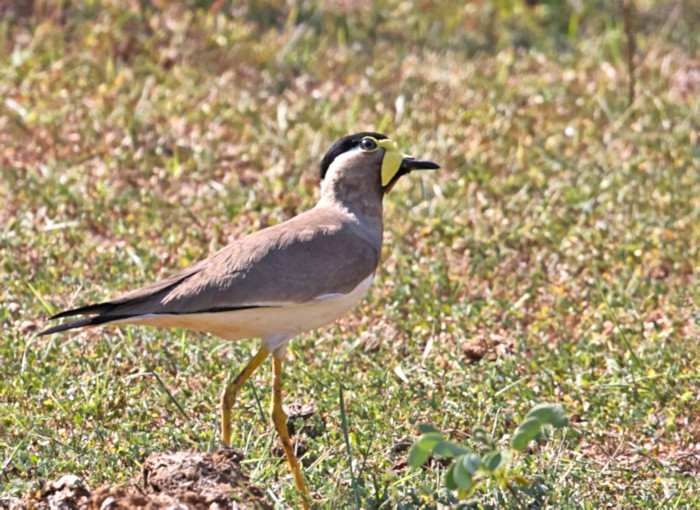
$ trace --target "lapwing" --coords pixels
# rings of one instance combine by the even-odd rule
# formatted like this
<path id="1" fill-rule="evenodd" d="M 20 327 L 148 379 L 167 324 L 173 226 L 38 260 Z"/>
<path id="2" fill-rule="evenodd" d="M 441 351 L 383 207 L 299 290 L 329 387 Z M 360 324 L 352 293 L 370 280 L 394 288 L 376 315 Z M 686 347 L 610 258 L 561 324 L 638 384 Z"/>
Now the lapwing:
<path id="1" fill-rule="evenodd" d="M 303 494 L 302 505 L 306 508 L 306 489 L 286 426 L 287 417 L 282 408 L 282 367 L 288 343 L 295 336 L 331 323 L 351 309 L 368 292 L 380 260 L 383 230 L 383 199 L 400 177 L 412 171 L 440 168 L 436 163 L 402 155 L 394 141 L 379 133 L 363 132 L 341 138 L 330 147 L 320 163 L 321 198 L 315 207 L 286 221 L 256 232 L 234 242 L 202 261 L 170 277 L 125 294 L 115 299 L 58 313 L 50 319 L 84 315 L 88 317 L 51 327 L 38 335 L 47 335 L 77 328 L 125 324 L 187 329 L 211 334 L 227 340 L 262 338 L 261 347 L 242 371 L 227 383 L 220 400 L 222 442 L 227 446 L 231 444 L 231 411 L 239 391 L 261 363 L 272 353 L 273 393 L 271 415 L 299 491 Z"/>

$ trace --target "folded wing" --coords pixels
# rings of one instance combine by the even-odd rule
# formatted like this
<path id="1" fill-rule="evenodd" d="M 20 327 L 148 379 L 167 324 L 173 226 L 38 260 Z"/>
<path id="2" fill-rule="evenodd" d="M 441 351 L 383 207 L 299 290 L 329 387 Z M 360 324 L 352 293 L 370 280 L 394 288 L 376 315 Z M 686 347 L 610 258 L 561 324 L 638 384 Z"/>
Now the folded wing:
<path id="1" fill-rule="evenodd" d="M 316 208 L 278 225 L 259 231 L 226 247 L 205 260 L 177 274 L 106 302 L 86 306 L 59 313 L 50 319 L 81 315 L 92 316 L 52 327 L 39 334 L 46 335 L 76 328 L 114 323 L 146 323 L 138 318 L 163 316 L 156 324 L 163 327 L 176 327 L 183 322 L 176 318 L 181 315 L 230 313 L 239 310 L 274 307 L 295 306 L 331 295 L 349 293 L 375 271 L 379 261 L 380 247 L 358 231 L 357 221 L 335 210 Z"/>

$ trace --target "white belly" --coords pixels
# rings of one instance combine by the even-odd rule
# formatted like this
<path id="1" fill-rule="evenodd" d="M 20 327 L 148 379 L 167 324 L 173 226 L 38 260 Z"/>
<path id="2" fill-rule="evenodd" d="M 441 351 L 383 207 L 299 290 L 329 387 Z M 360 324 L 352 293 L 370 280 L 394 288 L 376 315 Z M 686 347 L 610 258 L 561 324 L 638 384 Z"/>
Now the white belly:
<path id="1" fill-rule="evenodd" d="M 315 329 L 335 321 L 348 311 L 365 295 L 373 280 L 374 273 L 364 280 L 348 294 L 326 294 L 306 303 L 271 303 L 267 305 L 263 303 L 255 304 L 261 307 L 222 312 L 170 315 L 145 315 L 113 322 L 117 324 L 147 325 L 170 328 L 180 328 L 209 333 L 227 340 L 236 340 L 246 338 L 264 338 L 274 335 L 294 336 L 300 333 Z"/>

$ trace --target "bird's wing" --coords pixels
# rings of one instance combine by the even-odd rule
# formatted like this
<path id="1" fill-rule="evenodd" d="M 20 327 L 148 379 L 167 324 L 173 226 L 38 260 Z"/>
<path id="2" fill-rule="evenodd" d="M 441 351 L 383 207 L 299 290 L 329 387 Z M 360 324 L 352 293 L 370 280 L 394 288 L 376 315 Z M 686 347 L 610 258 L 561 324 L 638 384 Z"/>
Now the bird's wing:
<path id="1" fill-rule="evenodd" d="M 44 330 L 40 335 L 54 333 L 79 327 L 99 325 L 145 315 L 177 315 L 222 312 L 264 306 L 284 306 L 307 302 L 330 295 L 348 293 L 375 271 L 380 258 L 380 247 L 358 234 L 358 223 L 346 214 L 330 209 L 315 208 L 288 221 L 260 231 L 233 243 L 205 260 L 173 276 L 128 293 L 116 299 L 63 312 L 52 317 L 52 319 L 76 315 L 95 314 L 90 317 Z"/>

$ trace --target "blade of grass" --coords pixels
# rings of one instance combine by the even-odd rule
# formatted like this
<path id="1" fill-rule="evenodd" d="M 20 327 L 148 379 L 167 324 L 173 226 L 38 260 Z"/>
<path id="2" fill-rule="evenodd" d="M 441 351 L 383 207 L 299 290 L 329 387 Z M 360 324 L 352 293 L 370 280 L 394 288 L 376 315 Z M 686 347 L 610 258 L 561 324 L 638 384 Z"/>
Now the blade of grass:
<path id="1" fill-rule="evenodd" d="M 34 288 L 30 282 L 27 282 L 27 285 L 33 294 L 43 307 L 49 315 L 54 315 L 53 307 L 42 298 L 38 291 Z"/>
<path id="2" fill-rule="evenodd" d="M 7 469 L 12 460 L 22 446 L 23 446 L 27 439 L 27 437 L 33 433 L 35 426 L 33 426 L 29 431 L 20 441 L 10 453 L 8 457 L 3 461 L 2 466 L 0 470 L 0 476 L 4 477 Z"/>
<path id="3" fill-rule="evenodd" d="M 359 510 L 360 506 L 360 502 L 356 480 L 353 469 L 352 462 L 351 448 L 349 438 L 343 391 L 343 387 L 341 383 L 339 383 L 339 398 L 341 417 L 341 421 L 347 453 L 352 486 L 355 502 L 355 507 Z"/>
<path id="4" fill-rule="evenodd" d="M 259 397 L 257 392 L 257 388 L 253 382 L 249 380 L 248 382 L 252 388 L 254 397 L 257 404 L 261 419 L 264 423 L 266 421 L 266 417 Z"/>
<path id="5" fill-rule="evenodd" d="M 160 386 L 165 392 L 169 398 L 175 405 L 182 416 L 187 422 L 187 423 L 191 423 L 191 419 L 182 407 L 169 390 L 162 380 L 155 371 L 149 362 L 138 349 L 134 349 L 138 354 L 138 355 L 142 362 L 146 367 L 148 372 L 156 379 Z M 130 344 L 132 340 L 131 335 L 131 328 L 127 328 L 127 336 Z"/>
<path id="6" fill-rule="evenodd" d="M 642 370 L 643 368 L 641 362 L 634 352 L 626 335 L 619 323 L 616 315 L 609 303 L 604 293 L 600 284 L 599 274 L 596 272 L 595 280 L 597 289 L 606 308 L 609 314 L 622 338 L 624 343 L 630 354 L 630 355 L 638 369 Z"/>
<path id="7" fill-rule="evenodd" d="M 369 454 L 377 432 L 376 428 L 373 424 L 372 430 L 363 459 L 362 463 L 358 471 L 357 476 L 358 479 L 361 479 Z"/>

